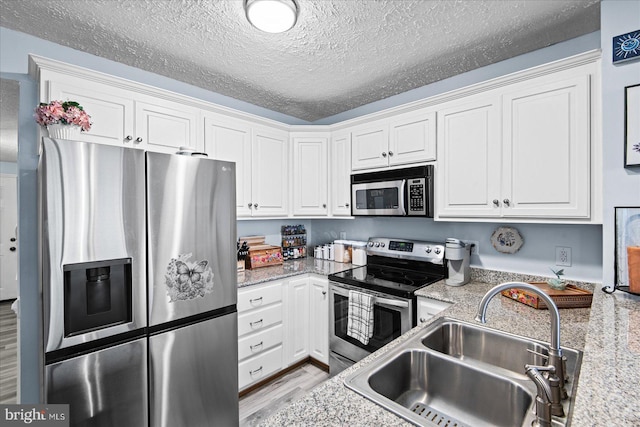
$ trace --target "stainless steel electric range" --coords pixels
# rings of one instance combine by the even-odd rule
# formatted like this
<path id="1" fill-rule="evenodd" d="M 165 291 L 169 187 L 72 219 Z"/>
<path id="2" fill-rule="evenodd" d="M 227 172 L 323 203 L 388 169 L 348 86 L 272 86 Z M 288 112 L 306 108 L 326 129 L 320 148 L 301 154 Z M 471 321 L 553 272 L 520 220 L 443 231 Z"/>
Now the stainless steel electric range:
<path id="1" fill-rule="evenodd" d="M 445 278 L 447 270 L 444 255 L 445 247 L 443 243 L 376 237 L 369 239 L 367 246 L 367 265 L 358 267 L 330 275 L 330 369 L 332 375 L 386 345 L 416 325 L 416 300 L 415 291 Z M 373 334 L 367 345 L 347 335 L 349 296 L 349 290 L 354 290 L 374 296 L 374 323 Z"/>

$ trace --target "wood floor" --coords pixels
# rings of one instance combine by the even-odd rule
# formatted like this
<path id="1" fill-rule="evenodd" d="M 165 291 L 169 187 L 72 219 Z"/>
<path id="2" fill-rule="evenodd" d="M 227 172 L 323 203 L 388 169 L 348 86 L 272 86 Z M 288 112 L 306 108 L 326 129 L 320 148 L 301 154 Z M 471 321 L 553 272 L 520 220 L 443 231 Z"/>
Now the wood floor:
<path id="1" fill-rule="evenodd" d="M 240 426 L 243 427 L 256 426 L 283 407 L 287 406 L 294 401 L 304 396 L 316 386 L 329 378 L 329 374 L 321 369 L 309 363 L 304 365 L 269 383 L 257 390 L 242 397 L 239 402 Z"/>
<path id="2" fill-rule="evenodd" d="M 11 309 L 12 301 L 2 301 L 0 304 L 0 404 L 13 404 L 17 403 L 17 373 L 18 369 L 17 352 L 17 318 L 15 314 Z"/>

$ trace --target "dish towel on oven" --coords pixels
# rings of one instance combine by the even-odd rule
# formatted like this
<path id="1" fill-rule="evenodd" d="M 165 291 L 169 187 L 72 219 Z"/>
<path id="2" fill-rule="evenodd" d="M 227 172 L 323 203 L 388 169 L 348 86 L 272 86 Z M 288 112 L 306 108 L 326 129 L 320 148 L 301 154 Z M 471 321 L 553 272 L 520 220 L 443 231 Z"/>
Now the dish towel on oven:
<path id="1" fill-rule="evenodd" d="M 367 345 L 373 334 L 374 326 L 374 296 L 349 289 L 348 321 L 347 324 L 347 335 L 354 338 Z"/>

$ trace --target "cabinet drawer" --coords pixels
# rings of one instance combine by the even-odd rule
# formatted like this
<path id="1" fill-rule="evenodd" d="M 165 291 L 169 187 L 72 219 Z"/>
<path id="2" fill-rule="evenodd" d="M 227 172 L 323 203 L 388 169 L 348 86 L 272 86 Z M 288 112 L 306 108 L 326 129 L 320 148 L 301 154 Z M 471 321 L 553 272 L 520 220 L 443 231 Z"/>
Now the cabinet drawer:
<path id="1" fill-rule="evenodd" d="M 259 331 L 277 323 L 282 322 L 282 304 L 278 302 L 278 304 L 268 307 L 251 311 L 238 316 L 238 336 L 240 337 L 248 333 Z"/>
<path id="2" fill-rule="evenodd" d="M 268 305 L 282 300 L 282 282 L 270 284 L 264 286 L 252 287 L 245 289 L 241 289 L 238 293 L 237 309 L 239 314 L 249 310 Z"/>
<path id="3" fill-rule="evenodd" d="M 282 334 L 282 323 L 273 327 L 269 328 L 257 333 L 251 334 L 239 340 L 238 347 L 238 359 L 242 360 L 248 357 L 259 354 L 265 350 L 282 343 L 283 339 Z"/>
<path id="4" fill-rule="evenodd" d="M 239 389 L 242 389 L 251 384 L 266 378 L 270 375 L 282 369 L 282 356 L 283 348 L 281 344 L 275 348 L 255 357 L 239 363 L 238 371 L 239 385 Z"/>

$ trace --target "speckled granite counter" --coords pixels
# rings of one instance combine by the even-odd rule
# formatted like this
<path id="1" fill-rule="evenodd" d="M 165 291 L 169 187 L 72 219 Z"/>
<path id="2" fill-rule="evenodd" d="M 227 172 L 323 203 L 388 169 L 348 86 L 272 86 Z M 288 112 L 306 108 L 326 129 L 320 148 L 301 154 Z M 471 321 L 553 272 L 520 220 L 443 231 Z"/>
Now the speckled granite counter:
<path id="1" fill-rule="evenodd" d="M 606 295 L 596 287 L 591 309 L 561 309 L 561 346 L 584 350 L 584 355 L 572 419 L 572 426 L 621 426 L 640 425 L 638 384 L 640 384 L 640 297 L 631 297 L 618 292 L 614 295 Z M 272 416 L 260 425 L 271 426 L 410 426 L 407 422 L 343 386 L 343 380 L 349 375 L 422 331 L 425 325 L 416 327 L 385 347 L 314 389 L 309 394 Z M 473 322 L 480 299 L 493 285 L 511 280 L 539 280 L 540 278 L 477 270 L 474 274 L 474 281 L 462 287 L 448 287 L 442 281 L 421 290 L 418 294 L 454 304 L 439 315 Z M 487 326 L 493 328 L 527 336 L 548 342 L 550 338 L 549 313 L 545 310 L 538 310 L 496 295 L 489 305 L 487 312 Z M 593 288 L 587 284 L 575 283 L 579 286 Z"/>
<path id="2" fill-rule="evenodd" d="M 238 273 L 238 288 L 254 285 L 265 282 L 308 273 L 313 273 L 327 276 L 331 274 L 353 268 L 354 265 L 347 263 L 340 263 L 332 261 L 310 258 L 305 258 L 298 260 L 286 261 L 281 265 L 259 268 Z"/>

